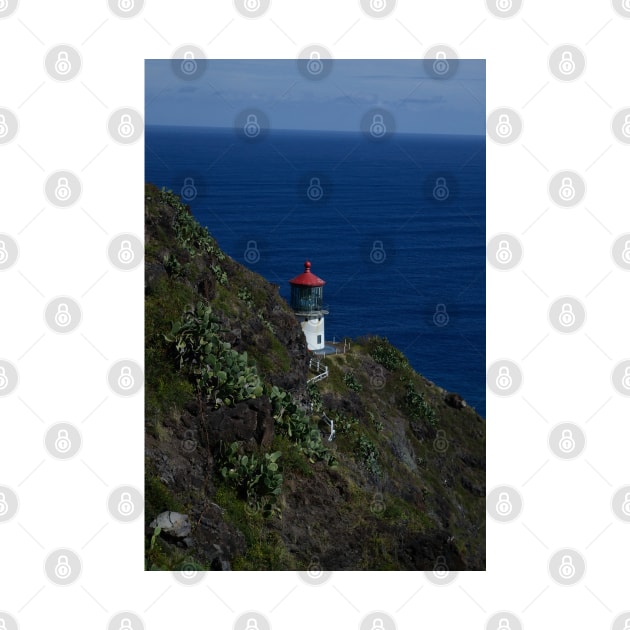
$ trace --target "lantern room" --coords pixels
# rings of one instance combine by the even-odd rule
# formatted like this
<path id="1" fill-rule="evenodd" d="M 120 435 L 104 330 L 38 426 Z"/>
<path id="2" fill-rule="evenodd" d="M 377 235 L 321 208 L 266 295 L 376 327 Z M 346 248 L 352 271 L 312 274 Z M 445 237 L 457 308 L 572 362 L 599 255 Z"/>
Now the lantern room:
<path id="1" fill-rule="evenodd" d="M 311 272 L 311 263 L 307 260 L 304 264 L 304 272 L 289 281 L 291 288 L 290 304 L 299 320 L 306 339 L 309 350 L 322 350 L 325 344 L 324 327 L 324 315 L 329 313 L 323 305 L 323 287 L 326 282 Z"/>

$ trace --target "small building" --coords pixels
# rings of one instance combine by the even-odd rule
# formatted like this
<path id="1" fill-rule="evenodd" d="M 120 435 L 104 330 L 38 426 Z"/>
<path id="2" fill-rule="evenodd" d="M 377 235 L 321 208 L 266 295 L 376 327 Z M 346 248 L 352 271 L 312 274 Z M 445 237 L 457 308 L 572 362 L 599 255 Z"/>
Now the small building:
<path id="1" fill-rule="evenodd" d="M 324 349 L 325 341 L 324 315 L 329 313 L 323 305 L 323 287 L 326 282 L 311 272 L 311 263 L 307 260 L 304 264 L 304 272 L 289 281 L 291 288 L 290 304 L 299 320 L 307 342 L 308 349 L 314 351 Z"/>

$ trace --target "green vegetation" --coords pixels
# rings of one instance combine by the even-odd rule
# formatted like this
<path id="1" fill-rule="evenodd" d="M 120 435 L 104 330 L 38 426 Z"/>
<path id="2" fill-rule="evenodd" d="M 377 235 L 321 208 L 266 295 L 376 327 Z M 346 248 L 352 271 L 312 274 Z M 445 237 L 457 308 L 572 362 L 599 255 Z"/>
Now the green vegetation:
<path id="1" fill-rule="evenodd" d="M 375 445 L 366 437 L 362 435 L 359 435 L 355 444 L 355 451 L 369 472 L 376 477 L 380 477 L 382 473 L 378 463 L 378 451 Z"/>
<path id="2" fill-rule="evenodd" d="M 246 500 L 249 506 L 262 511 L 264 516 L 271 516 L 277 502 L 277 496 L 280 495 L 283 478 L 276 461 L 281 457 L 282 452 L 264 453 L 261 457 L 255 454 L 245 455 L 239 455 L 239 444 L 235 442 L 227 446 L 221 444 L 221 455 L 219 463 L 220 473 L 223 479 L 236 489 L 240 497 Z"/>
<path id="3" fill-rule="evenodd" d="M 368 339 L 367 349 L 370 355 L 379 363 L 389 370 L 393 371 L 408 366 L 408 360 L 402 352 L 390 344 L 386 338 L 372 337 Z"/>
<path id="4" fill-rule="evenodd" d="M 167 341 L 174 343 L 178 355 L 180 371 L 189 374 L 194 380 L 197 390 L 206 401 L 212 401 L 215 407 L 232 404 L 239 401 L 254 398 L 262 394 L 263 388 L 255 366 L 249 366 L 247 352 L 239 353 L 232 349 L 230 344 L 221 340 L 219 335 L 221 331 L 218 320 L 212 317 L 212 308 L 199 302 L 195 310 L 186 311 L 181 319 L 172 325 L 171 333 L 164 336 Z"/>
<path id="5" fill-rule="evenodd" d="M 336 467 L 337 461 L 333 454 L 324 446 L 320 430 L 312 423 L 310 418 L 297 404 L 288 393 L 274 386 L 269 394 L 273 407 L 276 432 L 289 438 L 309 459 L 313 463 L 319 460 L 326 462 L 330 467 Z"/>
<path id="6" fill-rule="evenodd" d="M 414 371 L 404 355 L 384 338 L 370 336 L 351 341 L 344 354 L 326 356 L 329 378 L 308 385 L 308 354 L 299 323 L 274 286 L 228 257 L 175 194 L 146 185 L 145 399 L 147 460 L 145 480 L 145 568 L 149 570 L 216 569 L 217 552 L 235 570 L 307 570 L 316 557 L 324 570 L 431 570 L 435 556 L 445 554 L 458 570 L 485 568 L 485 422 L 469 407 L 457 410 L 445 403 L 445 392 Z M 149 523 L 166 509 L 189 515 L 194 545 L 190 548 Z M 435 449 L 435 439 L 442 435 L 449 449 Z M 329 440 L 331 419 L 337 433 Z"/>
<path id="7" fill-rule="evenodd" d="M 353 371 L 348 371 L 344 376 L 344 382 L 348 388 L 353 391 L 358 392 L 362 391 L 363 387 L 357 380 L 355 375 Z"/>
<path id="8" fill-rule="evenodd" d="M 417 391 L 412 381 L 407 381 L 406 388 L 405 402 L 412 418 L 417 419 L 424 419 L 433 427 L 437 426 L 438 420 L 435 410 L 426 401 L 423 394 Z"/>

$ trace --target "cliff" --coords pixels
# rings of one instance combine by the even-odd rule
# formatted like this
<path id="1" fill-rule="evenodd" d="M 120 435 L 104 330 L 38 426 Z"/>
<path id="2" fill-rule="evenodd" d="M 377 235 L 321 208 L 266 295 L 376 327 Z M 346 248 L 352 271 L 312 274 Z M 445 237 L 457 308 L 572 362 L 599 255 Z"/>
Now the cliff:
<path id="1" fill-rule="evenodd" d="M 402 353 L 381 338 L 367 336 L 347 342 L 345 353 L 325 357 L 329 376 L 313 385 L 306 382 L 315 375 L 299 323 L 276 287 L 228 257 L 174 194 L 145 185 L 145 378 L 146 460 L 145 481 L 146 569 L 155 570 L 197 569 L 220 570 L 431 570 L 442 562 L 451 570 L 485 570 L 485 421 L 458 396 L 433 384 L 413 370 Z M 333 421 L 336 433 L 331 442 L 329 420 Z"/>

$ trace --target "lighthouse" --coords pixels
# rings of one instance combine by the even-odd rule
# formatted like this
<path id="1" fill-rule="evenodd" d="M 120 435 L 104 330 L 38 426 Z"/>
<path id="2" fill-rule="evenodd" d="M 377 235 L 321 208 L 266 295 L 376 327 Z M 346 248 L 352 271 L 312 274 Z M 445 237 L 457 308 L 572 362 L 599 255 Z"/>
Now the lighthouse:
<path id="1" fill-rule="evenodd" d="M 325 345 L 324 316 L 329 312 L 322 306 L 323 288 L 325 282 L 311 272 L 311 263 L 307 260 L 304 264 L 304 272 L 289 281 L 291 288 L 291 296 L 290 300 L 291 306 L 299 320 L 307 342 L 308 349 L 312 351 L 323 350 Z"/>

